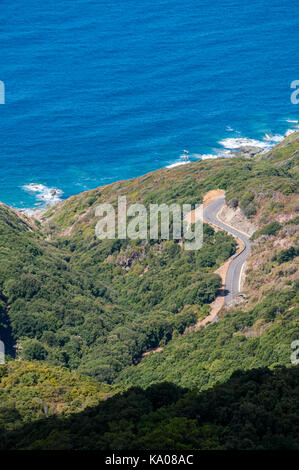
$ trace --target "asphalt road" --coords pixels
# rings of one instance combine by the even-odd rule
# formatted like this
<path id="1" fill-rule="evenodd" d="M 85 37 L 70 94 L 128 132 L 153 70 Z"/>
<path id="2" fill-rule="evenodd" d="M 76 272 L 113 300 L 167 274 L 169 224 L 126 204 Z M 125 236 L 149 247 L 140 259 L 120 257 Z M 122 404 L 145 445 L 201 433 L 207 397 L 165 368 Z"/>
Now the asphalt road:
<path id="1" fill-rule="evenodd" d="M 241 232 L 220 221 L 217 217 L 217 215 L 222 207 L 225 203 L 225 198 L 223 197 L 212 203 L 205 208 L 204 209 L 203 214 L 204 220 L 222 229 L 240 239 L 244 245 L 244 249 L 230 262 L 226 276 L 225 289 L 225 303 L 229 304 L 240 291 L 240 280 L 242 268 L 250 252 L 250 241 L 248 236 Z"/>

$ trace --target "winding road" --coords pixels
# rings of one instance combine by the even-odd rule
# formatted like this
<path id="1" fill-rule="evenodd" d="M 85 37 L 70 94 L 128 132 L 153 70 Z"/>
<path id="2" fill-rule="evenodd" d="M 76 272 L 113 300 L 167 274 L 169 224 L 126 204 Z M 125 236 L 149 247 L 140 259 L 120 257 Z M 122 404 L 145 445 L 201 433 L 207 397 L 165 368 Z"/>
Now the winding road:
<path id="1" fill-rule="evenodd" d="M 203 213 L 204 222 L 205 221 L 231 234 L 241 240 L 243 244 L 243 249 L 234 257 L 230 263 L 226 274 L 225 283 L 225 303 L 228 304 L 233 300 L 235 296 L 239 294 L 241 289 L 241 279 L 243 266 L 250 252 L 251 245 L 250 244 L 249 236 L 242 232 L 219 220 L 218 215 L 219 212 L 225 203 L 225 198 L 221 197 L 204 208 Z"/>

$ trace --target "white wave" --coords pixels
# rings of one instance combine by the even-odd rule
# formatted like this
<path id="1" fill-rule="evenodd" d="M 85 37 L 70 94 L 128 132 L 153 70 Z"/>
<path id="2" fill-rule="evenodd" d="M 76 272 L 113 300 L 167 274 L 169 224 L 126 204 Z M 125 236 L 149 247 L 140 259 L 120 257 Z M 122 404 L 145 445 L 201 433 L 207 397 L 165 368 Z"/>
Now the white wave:
<path id="1" fill-rule="evenodd" d="M 297 120 L 286 119 L 286 122 L 290 123 L 297 124 L 299 123 L 299 121 Z"/>
<path id="2" fill-rule="evenodd" d="M 235 153 L 230 150 L 223 150 L 219 151 L 217 156 L 220 157 L 230 158 L 235 156 Z"/>
<path id="3" fill-rule="evenodd" d="M 214 159 L 219 158 L 219 155 L 215 154 L 202 154 L 204 155 L 200 155 L 199 157 L 201 160 Z"/>
<path id="4" fill-rule="evenodd" d="M 44 212 L 45 208 L 41 208 L 43 207 L 39 208 L 29 209 L 19 208 L 18 211 L 22 213 L 28 217 L 38 216 Z"/>
<path id="5" fill-rule="evenodd" d="M 181 162 L 176 162 L 172 164 L 166 166 L 166 168 L 173 168 L 178 166 L 183 165 L 190 163 L 189 161 L 179 161 Z"/>
<path id="6" fill-rule="evenodd" d="M 298 131 L 298 129 L 289 129 L 286 133 L 285 135 L 286 137 L 292 134 L 293 133 Z"/>
<path id="7" fill-rule="evenodd" d="M 37 200 L 38 201 L 44 202 L 47 206 L 53 205 L 59 202 L 63 193 L 63 191 L 57 188 L 52 188 L 42 184 L 36 183 L 31 183 L 23 186 L 23 190 L 30 193 L 34 193 Z"/>
<path id="8" fill-rule="evenodd" d="M 256 147 L 263 149 L 267 147 L 268 146 L 265 142 L 253 139 L 238 137 L 240 138 L 227 138 L 220 141 L 219 144 L 223 146 L 225 148 L 231 150 L 237 149 L 241 147 L 247 146 L 251 146 Z"/>
<path id="9" fill-rule="evenodd" d="M 203 160 L 208 160 L 212 158 L 218 158 L 218 155 L 216 155 L 212 153 L 205 153 L 207 154 L 200 155 L 200 159 Z"/>
<path id="10" fill-rule="evenodd" d="M 192 158 L 194 159 L 204 160 L 220 158 L 230 158 L 238 156 L 238 152 L 233 152 L 243 147 L 255 147 L 259 148 L 261 153 L 264 153 L 282 141 L 286 137 L 291 134 L 299 130 L 299 125 L 296 125 L 296 129 L 288 129 L 284 135 L 266 133 L 262 140 L 253 139 L 245 137 L 225 138 L 218 142 L 225 149 L 215 149 L 213 153 L 204 154 L 200 154 L 196 153 L 192 154 Z M 166 166 L 166 168 L 173 168 L 190 162 L 186 161 L 182 161 L 182 160 Z M 232 132 L 233 131 L 239 133 L 239 131 L 235 131 L 229 126 L 225 129 Z M 289 121 L 295 124 L 299 122 L 298 121 Z M 185 155 L 182 155 L 181 158 L 185 158 Z"/>
<path id="11" fill-rule="evenodd" d="M 215 150 L 215 153 L 203 154 L 193 154 L 193 158 L 194 157 L 201 160 L 213 159 L 222 158 L 220 157 L 229 158 L 235 156 L 235 152 L 234 154 L 231 150 L 226 150 L 218 149 L 220 150 Z"/>
<path id="12" fill-rule="evenodd" d="M 272 143 L 279 143 L 284 139 L 284 135 L 279 135 L 265 134 L 263 140 Z"/>
<path id="13" fill-rule="evenodd" d="M 223 146 L 223 147 L 227 149 L 234 150 L 238 149 L 242 147 L 249 146 L 256 147 L 265 150 L 272 148 L 275 145 L 279 143 L 286 137 L 294 132 L 298 131 L 298 128 L 294 129 L 290 129 L 283 135 L 278 134 L 274 135 L 266 133 L 262 140 L 251 139 L 246 137 L 231 138 L 227 138 L 220 141 L 219 144 Z"/>

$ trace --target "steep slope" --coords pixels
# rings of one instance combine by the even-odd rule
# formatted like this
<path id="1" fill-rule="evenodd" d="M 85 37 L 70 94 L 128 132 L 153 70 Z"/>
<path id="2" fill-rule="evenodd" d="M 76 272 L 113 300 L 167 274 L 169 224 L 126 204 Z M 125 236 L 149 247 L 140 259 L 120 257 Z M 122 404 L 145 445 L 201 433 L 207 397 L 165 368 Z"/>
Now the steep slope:
<path id="1" fill-rule="evenodd" d="M 247 295 L 246 299 L 240 299 L 240 304 L 228 310 L 224 309 L 219 313 L 220 321 L 188 336 L 175 339 L 161 351 L 153 356 L 147 357 L 137 368 L 125 370 L 118 378 L 119 382 L 144 386 L 157 381 L 168 380 L 184 386 L 191 384 L 196 387 L 207 388 L 219 381 L 226 380 L 232 372 L 238 368 L 241 361 L 243 369 L 268 365 L 272 367 L 278 364 L 290 364 L 291 342 L 299 338 L 298 303 L 298 253 L 298 218 L 295 213 L 299 210 L 297 167 L 298 166 L 298 133 L 289 137 L 281 144 L 263 157 L 272 165 L 271 155 L 275 166 L 264 169 L 269 176 L 264 185 L 256 186 L 256 182 L 249 179 L 245 194 L 240 191 L 238 198 L 234 197 L 228 201 L 232 207 L 244 204 L 244 199 L 250 202 L 242 210 L 256 212 L 250 217 L 261 227 L 253 236 L 252 252 L 248 260 L 245 284 L 243 288 Z M 290 189 L 281 185 L 283 178 L 277 178 L 276 165 L 281 166 L 283 161 L 289 161 L 292 155 L 292 166 L 288 173 L 290 178 Z M 273 190 L 265 190 L 265 185 Z"/>
<path id="2" fill-rule="evenodd" d="M 83 250 L 68 240 L 50 238 L 39 228 L 29 224 L 7 207 L 0 207 L 0 286 L 2 298 L 2 324 L 0 335 L 8 346 L 8 335 L 17 348 L 19 358 L 30 360 L 45 360 L 50 363 L 57 364 L 93 375 L 101 381 L 112 382 L 123 368 L 139 361 L 143 353 L 150 349 L 166 343 L 175 335 L 182 334 L 187 327 L 195 323 L 200 315 L 205 315 L 204 306 L 213 300 L 220 285 L 220 278 L 212 271 L 235 251 L 235 241 L 223 233 L 216 233 L 207 229 L 205 239 L 205 252 L 188 253 L 173 241 L 150 243 L 131 242 L 123 247 L 113 240 L 99 244 L 93 235 Z M 7 352 L 13 354 L 7 346 Z"/>
<path id="3" fill-rule="evenodd" d="M 239 449 L 243 450 L 282 449 L 299 449 L 298 409 L 299 403 L 298 366 L 290 369 L 279 368 L 272 372 L 267 369 L 260 369 L 247 372 L 236 371 L 228 382 L 201 393 L 180 388 L 168 383 L 157 384 L 144 390 L 135 387 L 100 404 L 70 416 L 52 417 L 28 424 L 23 427 L 1 435 L 0 448 L 9 449 L 52 450 L 139 450 L 212 450 Z"/>
<path id="4" fill-rule="evenodd" d="M 246 368 L 288 363 L 290 341 L 296 338 L 296 265 L 298 190 L 298 161 L 299 133 L 295 133 L 267 154 L 259 155 L 250 160 L 244 157 L 197 162 L 172 169 L 163 169 L 132 180 L 119 182 L 72 197 L 53 208 L 36 224 L 4 206 L 0 206 L 0 284 L 2 303 L 2 336 L 8 335 L 18 345 L 19 357 L 31 360 L 38 359 L 84 372 L 109 383 L 123 380 L 127 385 L 136 381 L 145 385 L 169 377 L 177 383 L 211 386 L 219 379 L 224 380 L 238 365 L 238 354 L 246 359 Z M 216 232 L 205 224 L 203 248 L 199 251 L 187 252 L 176 241 L 100 240 L 95 237 L 96 207 L 101 202 L 110 202 L 116 206 L 118 195 L 126 195 L 128 202 L 157 203 L 200 203 L 207 192 L 219 188 L 225 191 L 227 204 L 233 208 L 237 207 L 260 228 L 255 235 L 253 250 L 248 262 L 245 290 L 249 297 L 237 310 L 221 310 L 219 323 L 190 335 L 181 336 L 187 328 L 206 316 L 221 284 L 220 277 L 212 273 L 237 250 L 235 240 L 223 232 Z M 153 357 L 149 356 L 136 367 L 144 352 L 159 346 L 165 349 Z M 271 349 L 280 351 L 269 354 L 271 335 L 277 335 L 278 343 Z M 267 354 L 258 354 L 260 342 L 266 342 Z M 191 366 L 187 376 L 183 370 L 187 363 Z M 203 356 L 197 352 L 203 344 L 205 349 Z M 206 367 L 212 371 L 205 374 Z"/>
<path id="5" fill-rule="evenodd" d="M 101 401 L 113 395 L 117 390 L 106 384 L 100 384 L 85 376 L 81 376 L 59 367 L 51 366 L 43 362 L 11 361 L 4 365 L 0 365 L 0 436 L 2 441 L 3 435 L 13 429 L 21 428 L 24 424 L 55 416 L 66 416 L 79 412 L 90 406 L 96 406 Z"/>
<path id="6" fill-rule="evenodd" d="M 8 353 L 13 356 L 16 349 L 18 359 L 0 367 L 0 397 L 6 404 L 0 411 L 0 430 L 2 446 L 6 448 L 126 448 L 156 448 L 160 444 L 166 449 L 219 448 L 297 448 L 295 417 L 297 408 L 296 369 L 291 364 L 291 343 L 299 338 L 298 305 L 298 165 L 299 133 L 294 133 L 269 152 L 250 159 L 244 157 L 192 163 L 173 169 L 163 169 L 133 180 L 120 182 L 75 196 L 59 204 L 35 222 L 0 204 L 0 337 L 5 340 Z M 118 195 L 126 195 L 128 202 L 157 203 L 200 203 L 207 192 L 216 189 L 225 190 L 226 202 L 232 211 L 236 209 L 259 229 L 252 235 L 252 250 L 247 263 L 244 291 L 246 295 L 233 307 L 221 309 L 216 322 L 193 332 L 192 326 L 208 315 L 210 303 L 214 300 L 221 283 L 220 277 L 213 272 L 236 251 L 236 242 L 230 235 L 204 224 L 204 244 L 200 251 L 187 252 L 178 241 L 100 240 L 95 237 L 96 207 L 101 202 L 110 202 L 116 206 Z M 177 385 L 199 390 L 211 389 L 219 382 L 225 383 L 197 397 L 172 384 L 154 385 L 149 390 L 133 389 L 94 408 L 78 413 L 87 406 L 94 406 L 117 390 L 139 385 L 145 388 L 160 381 L 170 381 Z M 84 436 L 72 430 L 81 428 L 82 418 L 88 432 Z M 187 438 L 177 429 L 192 429 Z M 95 440 L 83 440 L 92 432 Z M 97 427 L 100 420 L 103 426 L 100 435 Z M 50 415 L 62 415 L 61 419 L 52 419 Z M 155 348 L 156 354 L 143 355 Z M 274 370 L 277 365 L 290 368 Z M 112 387 L 98 382 L 115 383 Z M 267 429 L 260 422 L 266 418 Z M 247 372 L 235 373 L 240 367 Z M 73 412 L 80 414 L 63 418 Z M 41 422 L 29 424 L 42 418 Z"/>
<path id="7" fill-rule="evenodd" d="M 96 274 L 95 265 L 102 260 L 105 243 L 91 239 L 96 222 L 95 207 L 100 202 L 116 203 L 118 195 L 126 195 L 128 201 L 149 203 L 200 202 L 207 191 L 220 188 L 225 190 L 227 204 L 233 208 L 239 207 L 244 214 L 258 226 L 262 233 L 257 232 L 248 264 L 246 282 L 244 288 L 249 298 L 237 309 L 231 309 L 228 316 L 215 325 L 186 337 L 176 337 L 158 354 L 148 357 L 138 366 L 122 372 L 117 380 L 129 384 L 138 383 L 145 385 L 161 380 L 172 380 L 182 385 L 210 386 L 218 380 L 225 380 L 239 364 L 240 353 L 244 360 L 244 367 L 248 368 L 262 365 L 285 364 L 289 362 L 290 344 L 297 334 L 296 310 L 297 300 L 296 294 L 297 283 L 296 253 L 281 265 L 275 258 L 281 256 L 280 251 L 298 245 L 296 212 L 298 208 L 298 180 L 297 175 L 298 161 L 299 133 L 294 133 L 271 151 L 250 160 L 246 158 L 224 159 L 192 163 L 172 170 L 164 169 L 133 180 L 116 183 L 72 198 L 51 211 L 44 217 L 43 229 L 56 243 L 72 245 L 71 263 L 91 270 Z M 123 243 L 109 259 L 109 264 L 117 262 L 118 256 L 130 255 L 130 248 Z M 153 294 L 160 292 L 160 285 L 155 285 L 149 298 L 143 289 L 140 297 L 146 301 L 140 308 L 145 309 Z M 214 258 L 213 251 L 203 248 L 200 255 L 207 261 Z M 135 265 L 139 275 L 147 269 L 147 264 L 139 259 Z M 174 302 L 177 306 L 184 295 L 175 284 L 176 294 Z M 190 282 L 187 273 L 192 265 L 189 254 L 188 268 L 182 270 L 183 278 Z M 269 231 L 268 227 L 274 220 L 279 223 L 279 230 Z M 132 273 L 124 274 L 122 282 L 126 287 Z M 227 313 L 224 308 L 219 317 L 223 317 Z M 169 266 L 177 266 L 172 258 Z M 115 277 L 111 277 L 112 284 L 117 282 Z M 170 278 L 170 270 L 165 274 Z"/>

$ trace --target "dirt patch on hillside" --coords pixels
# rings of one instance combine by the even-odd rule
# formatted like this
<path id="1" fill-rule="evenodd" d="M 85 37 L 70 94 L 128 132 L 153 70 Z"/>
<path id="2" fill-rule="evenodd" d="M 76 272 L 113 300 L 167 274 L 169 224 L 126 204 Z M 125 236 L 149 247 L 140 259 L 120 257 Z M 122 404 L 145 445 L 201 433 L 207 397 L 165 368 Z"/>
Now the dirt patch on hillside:
<path id="1" fill-rule="evenodd" d="M 212 190 L 208 192 L 204 195 L 203 202 L 203 206 L 205 207 L 207 206 L 218 199 L 225 196 L 225 191 L 220 189 L 216 189 L 218 190 Z"/>
<path id="2" fill-rule="evenodd" d="M 200 220 L 202 220 L 202 209 L 206 207 L 213 202 L 217 200 L 225 195 L 225 191 L 223 190 L 218 189 L 216 190 L 212 190 L 205 194 L 203 198 L 203 204 L 201 205 L 197 208 L 193 210 L 186 215 L 185 219 L 189 224 L 191 223 L 192 224 Z M 214 227 L 217 232 L 219 229 L 218 227 Z"/>
<path id="3" fill-rule="evenodd" d="M 257 229 L 257 228 L 253 223 L 248 220 L 239 207 L 235 209 L 231 208 L 226 205 L 225 204 L 220 211 L 218 215 L 219 220 L 242 232 L 250 237 Z"/>
<path id="4" fill-rule="evenodd" d="M 153 354 L 157 352 L 161 352 L 163 349 L 163 347 L 156 347 L 158 348 L 153 348 L 149 350 L 142 354 L 142 359 L 143 359 L 147 356 L 151 354 Z"/>
<path id="5" fill-rule="evenodd" d="M 250 337 L 253 338 L 257 337 L 261 337 L 270 326 L 272 326 L 272 323 L 266 323 L 264 319 L 263 318 L 258 320 L 257 320 L 251 328 L 249 327 L 245 327 L 242 332 L 238 332 L 238 334 L 241 334 L 246 337 Z"/>

